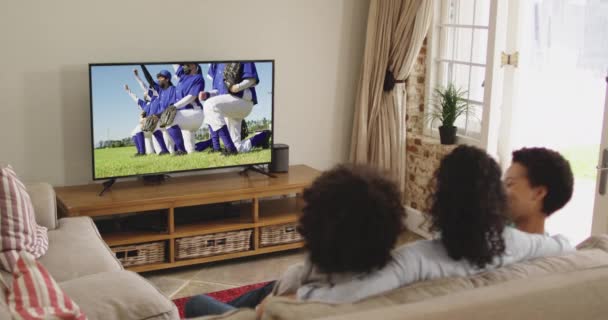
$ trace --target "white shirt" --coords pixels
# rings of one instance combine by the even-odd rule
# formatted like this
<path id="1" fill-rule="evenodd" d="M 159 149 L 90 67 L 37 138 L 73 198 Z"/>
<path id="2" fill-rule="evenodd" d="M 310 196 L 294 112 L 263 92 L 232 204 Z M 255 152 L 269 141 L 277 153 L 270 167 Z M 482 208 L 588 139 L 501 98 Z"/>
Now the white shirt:
<path id="1" fill-rule="evenodd" d="M 511 227 L 506 227 L 503 233 L 505 244 L 505 253 L 481 269 L 463 259 L 457 261 L 450 258 L 440 240 L 422 240 L 407 244 L 397 248 L 393 252 L 393 258 L 384 268 L 365 274 L 355 275 L 340 283 L 330 283 L 323 281 L 303 281 L 297 290 L 297 298 L 301 300 L 312 300 L 333 303 L 353 302 L 416 282 L 446 277 L 467 276 L 533 258 L 557 255 L 574 250 L 567 239 L 560 235 L 550 236 L 526 233 Z"/>

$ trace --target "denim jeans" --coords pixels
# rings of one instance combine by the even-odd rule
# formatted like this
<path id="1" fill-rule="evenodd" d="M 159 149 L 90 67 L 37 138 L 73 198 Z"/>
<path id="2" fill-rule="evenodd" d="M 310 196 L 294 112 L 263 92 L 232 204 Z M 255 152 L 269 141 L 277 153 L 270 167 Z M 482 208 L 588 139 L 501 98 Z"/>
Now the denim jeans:
<path id="1" fill-rule="evenodd" d="M 254 308 L 267 296 L 271 293 L 276 281 L 272 281 L 264 286 L 246 293 L 227 303 L 224 303 L 206 295 L 198 295 L 188 300 L 185 306 L 185 314 L 186 318 L 190 318 L 211 315 L 219 315 L 238 308 Z"/>

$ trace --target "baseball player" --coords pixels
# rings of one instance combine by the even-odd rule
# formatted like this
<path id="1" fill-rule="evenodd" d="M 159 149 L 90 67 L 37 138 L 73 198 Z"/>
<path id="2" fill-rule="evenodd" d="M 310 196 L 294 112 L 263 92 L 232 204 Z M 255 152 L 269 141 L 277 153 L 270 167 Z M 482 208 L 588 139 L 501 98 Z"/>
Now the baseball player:
<path id="1" fill-rule="evenodd" d="M 150 110 L 147 115 L 158 120 L 161 115 L 175 100 L 176 89 L 171 82 L 171 73 L 166 70 L 161 70 L 157 75 L 157 82 L 153 81 L 146 68 L 143 65 L 142 67 L 152 87 L 156 87 L 158 91 L 158 95 L 156 107 Z M 158 124 L 151 130 L 158 143 L 158 154 L 162 155 L 174 152 L 169 135 L 164 129 L 159 128 Z"/>
<path id="2" fill-rule="evenodd" d="M 165 141 L 169 140 L 167 133 L 160 130 L 156 124 L 159 116 L 174 98 L 175 90 L 170 80 L 171 76 L 170 72 L 166 70 L 161 70 L 157 75 L 158 83 L 154 81 L 151 75 L 145 66 L 140 65 L 150 86 L 146 86 L 139 76 L 137 69 L 132 70 L 137 81 L 144 92 L 145 99 L 150 100 L 144 107 L 142 102 L 139 98 L 137 102 L 142 111 L 142 118 L 139 125 L 133 130 L 134 141 L 137 141 L 136 146 L 141 144 L 141 149 L 145 150 L 147 154 L 156 153 L 162 155 L 170 153 L 170 149 L 167 148 Z M 154 121 L 155 127 L 151 130 L 145 126 L 146 117 L 155 117 Z M 129 95 L 135 100 L 137 97 L 128 90 Z M 145 143 L 141 143 L 142 135 Z M 153 141 L 152 134 L 155 138 Z"/>
<path id="3" fill-rule="evenodd" d="M 150 145 L 146 148 L 145 136 L 142 130 L 142 124 L 145 119 L 146 114 L 148 114 L 151 109 L 157 108 L 158 103 L 158 99 L 154 95 L 151 99 L 147 91 L 144 95 L 144 99 L 139 99 L 130 89 L 127 84 L 123 87 L 127 93 L 134 101 L 138 106 L 141 112 L 140 119 L 138 124 L 132 132 L 132 138 L 137 150 L 136 156 L 141 156 L 146 155 L 147 149 L 149 154 L 153 152 Z"/>
<path id="4" fill-rule="evenodd" d="M 176 70 L 176 74 L 179 78 L 179 82 L 175 90 L 175 96 L 174 101 L 165 112 L 168 112 L 170 107 L 178 109 L 173 120 L 168 123 L 161 123 L 160 127 L 166 127 L 169 134 L 175 145 L 175 155 L 183 155 L 194 151 L 193 132 L 199 129 L 203 123 L 204 117 L 203 111 L 198 101 L 198 96 L 201 91 L 204 91 L 204 80 L 201 73 L 200 67 L 194 63 L 183 63 Z"/>
<path id="5" fill-rule="evenodd" d="M 250 151 L 254 147 L 268 147 L 268 141 L 271 134 L 270 130 L 265 130 L 246 140 L 241 140 L 241 130 L 242 120 L 250 114 L 253 108 L 257 103 L 257 98 L 255 86 L 260 82 L 254 62 L 237 62 L 228 64 L 222 63 L 212 63 L 207 75 L 213 84 L 211 92 L 200 92 L 199 99 L 205 103 L 203 108 L 211 136 L 211 142 L 214 150 L 219 150 L 219 140 L 221 139 L 226 149 L 225 154 L 233 154 Z M 236 73 L 238 74 L 227 79 L 225 74 Z M 232 71 L 226 72 L 227 66 Z M 196 146 L 201 150 L 203 146 Z"/>

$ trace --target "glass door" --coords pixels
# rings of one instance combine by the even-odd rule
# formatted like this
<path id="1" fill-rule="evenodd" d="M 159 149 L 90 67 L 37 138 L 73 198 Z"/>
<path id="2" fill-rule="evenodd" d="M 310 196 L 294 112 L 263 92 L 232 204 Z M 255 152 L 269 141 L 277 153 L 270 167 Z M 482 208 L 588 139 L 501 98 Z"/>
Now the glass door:
<path id="1" fill-rule="evenodd" d="M 524 147 L 540 146 L 557 150 L 569 160 L 575 176 L 575 185 L 573 198 L 566 206 L 548 219 L 546 228 L 549 233 L 562 233 L 575 243 L 585 239 L 591 232 L 596 191 L 597 172 L 596 168 L 601 137 L 606 137 L 606 133 L 602 133 L 602 121 L 605 115 L 605 76 L 608 65 L 608 2 L 599 0 L 509 0 L 509 14 L 507 32 L 507 48 L 518 53 L 517 66 L 505 66 L 505 83 L 499 144 L 502 166 L 507 167 L 511 151 Z"/>

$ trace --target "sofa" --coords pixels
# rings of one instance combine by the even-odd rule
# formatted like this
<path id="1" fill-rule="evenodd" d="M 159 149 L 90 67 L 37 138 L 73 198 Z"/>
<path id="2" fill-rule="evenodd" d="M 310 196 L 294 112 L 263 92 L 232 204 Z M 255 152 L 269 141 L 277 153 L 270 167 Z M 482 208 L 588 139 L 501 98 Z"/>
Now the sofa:
<path id="1" fill-rule="evenodd" d="M 144 278 L 133 272 L 125 270 L 110 249 L 104 242 L 91 218 L 87 217 L 75 217 L 58 219 L 55 193 L 51 185 L 44 183 L 26 184 L 26 186 L 33 204 L 37 223 L 48 228 L 49 249 L 39 260 L 64 291 L 80 308 L 90 320 L 105 319 L 180 319 L 176 306 Z M 6 302 L 6 292 L 0 292 L 0 319 L 11 319 Z M 13 275 L 0 269 L 1 277 L 10 285 Z"/>
<path id="2" fill-rule="evenodd" d="M 467 277 L 446 278 L 420 282 L 354 303 L 344 304 L 330 304 L 315 302 L 304 302 L 282 297 L 271 297 L 266 305 L 262 320 L 300 319 L 347 320 L 371 319 L 394 320 L 400 319 L 413 320 L 465 319 L 469 320 L 480 319 L 505 320 L 509 319 L 530 320 L 549 319 L 553 320 L 568 319 L 608 319 L 608 235 L 592 236 L 579 245 L 578 251 L 560 256 L 540 258 L 514 264 L 498 269 Z M 197 318 L 208 320 L 255 320 L 255 312 L 242 309 L 225 315 Z"/>

